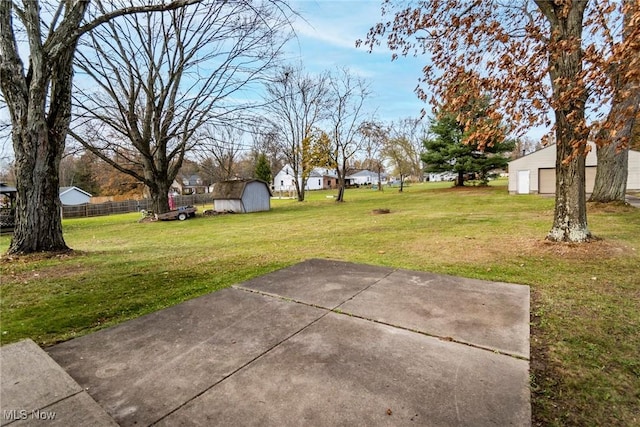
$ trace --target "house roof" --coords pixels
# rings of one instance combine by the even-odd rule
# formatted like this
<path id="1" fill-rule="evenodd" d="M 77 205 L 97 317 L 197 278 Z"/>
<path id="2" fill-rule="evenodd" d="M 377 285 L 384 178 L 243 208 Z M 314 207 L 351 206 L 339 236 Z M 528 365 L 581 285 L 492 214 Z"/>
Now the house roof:
<path id="1" fill-rule="evenodd" d="M 349 177 L 377 177 L 379 173 L 369 170 L 361 170 L 357 172 L 352 173 L 354 174 L 349 175 Z M 387 174 L 383 172 L 382 174 L 381 172 L 381 176 L 387 176 Z"/>
<path id="2" fill-rule="evenodd" d="M 69 187 L 60 187 L 59 190 L 59 195 L 63 195 L 64 194 L 75 190 L 89 197 L 91 197 L 93 196 L 89 193 L 77 187 L 73 186 Z"/>
<path id="3" fill-rule="evenodd" d="M 311 177 L 326 177 L 337 178 L 337 174 L 335 170 L 333 169 L 316 167 L 312 169 L 309 175 Z"/>
<path id="4" fill-rule="evenodd" d="M 271 197 L 272 194 L 269 185 L 264 181 L 256 179 L 250 179 L 248 180 L 238 180 L 226 181 L 215 183 L 212 194 L 214 199 L 225 199 L 230 200 L 237 199 L 241 199 L 246 187 L 249 183 L 256 182 L 263 184 Z"/>

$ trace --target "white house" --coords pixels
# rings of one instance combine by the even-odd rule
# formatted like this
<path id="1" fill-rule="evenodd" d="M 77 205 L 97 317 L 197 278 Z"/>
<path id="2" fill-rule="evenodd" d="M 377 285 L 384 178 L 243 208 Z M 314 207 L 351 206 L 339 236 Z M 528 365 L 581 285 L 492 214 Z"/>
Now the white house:
<path id="1" fill-rule="evenodd" d="M 332 169 L 324 168 L 314 168 L 311 172 L 307 180 L 305 190 L 311 190 L 332 189 L 337 188 L 338 181 L 338 177 L 336 171 Z"/>
<path id="2" fill-rule="evenodd" d="M 175 193 L 185 195 L 196 194 L 200 194 L 210 192 L 210 187 L 203 183 L 203 179 L 198 175 L 192 175 L 188 176 L 178 175 L 174 180 L 171 186 L 171 190 Z"/>
<path id="3" fill-rule="evenodd" d="M 92 195 L 85 191 L 77 187 L 74 186 L 70 187 L 59 187 L 59 194 L 60 200 L 63 205 L 80 205 L 89 203 Z"/>
<path id="4" fill-rule="evenodd" d="M 373 171 L 367 170 L 361 170 L 346 177 L 350 180 L 350 184 L 355 185 L 367 185 L 378 184 L 378 173 Z M 387 173 L 383 173 L 379 176 L 383 184 L 387 178 Z"/>
<path id="5" fill-rule="evenodd" d="M 315 190 L 337 188 L 337 175 L 334 169 L 322 168 L 314 168 L 311 172 L 306 182 L 305 190 Z M 273 189 L 275 193 L 284 192 L 295 192 L 295 178 L 293 174 L 293 170 L 290 165 L 286 165 L 274 176 Z M 302 179 L 298 175 L 298 182 L 300 183 Z"/>
<path id="6" fill-rule="evenodd" d="M 508 188 L 510 194 L 555 194 L 555 179 L 556 145 L 554 144 L 523 157 L 514 160 L 508 163 L 509 175 Z M 629 155 L 628 167 L 627 190 L 640 190 L 640 151 L 630 150 Z M 591 193 L 594 187 L 597 162 L 597 158 L 595 145 L 591 144 L 591 149 L 586 158 L 586 192 Z"/>

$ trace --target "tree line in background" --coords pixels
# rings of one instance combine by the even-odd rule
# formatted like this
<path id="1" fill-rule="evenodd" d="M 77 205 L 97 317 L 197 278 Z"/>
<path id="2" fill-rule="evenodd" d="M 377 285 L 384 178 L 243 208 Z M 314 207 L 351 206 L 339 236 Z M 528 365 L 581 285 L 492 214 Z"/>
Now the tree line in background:
<path id="1" fill-rule="evenodd" d="M 523 156 L 523 151 L 530 153 L 544 147 L 528 138 L 503 140 L 480 152 L 475 145 L 466 143 L 459 124 L 450 115 L 437 120 L 432 120 L 429 126 L 417 119 L 407 118 L 388 124 L 376 122 L 363 122 L 357 130 L 359 143 L 356 154 L 344 166 L 347 175 L 363 170 L 369 170 L 380 174 L 378 182 L 382 181 L 381 174 L 389 174 L 395 177 L 402 183 L 408 179 L 422 181 L 430 173 L 453 173 L 457 175 L 456 185 L 464 185 L 473 175 L 475 181 L 484 184 L 506 168 L 508 160 Z M 174 179 L 178 181 L 198 177 L 203 188 L 225 180 L 258 178 L 271 184 L 276 173 L 286 165 L 287 159 L 277 147 L 269 152 L 266 142 L 258 137 L 254 145 L 247 147 L 232 139 L 220 143 L 214 150 L 194 151 L 192 159 L 184 159 L 181 167 Z M 76 186 L 95 196 L 118 196 L 135 199 L 149 197 L 149 193 L 144 183 L 114 167 L 92 152 L 82 151 L 67 153 L 60 162 L 59 181 L 61 187 Z M 330 155 L 330 143 L 325 132 L 320 131 L 316 141 L 313 136 L 303 143 L 311 153 L 307 164 L 309 173 L 313 167 L 334 168 Z M 0 177 L 0 181 L 13 182 L 14 178 L 9 167 Z"/>
<path id="2" fill-rule="evenodd" d="M 385 166 L 400 177 L 422 175 L 424 162 L 428 171 L 453 170 L 463 183 L 464 170 L 477 169 L 482 179 L 493 169 L 505 166 L 501 153 L 511 151 L 518 156 L 527 140 L 505 140 L 507 134 L 518 134 L 534 125 L 554 123 L 557 146 L 557 187 L 554 223 L 548 239 L 562 241 L 588 241 L 591 236 L 586 223 L 584 160 L 590 135 L 598 144 L 599 166 L 596 186 L 599 200 L 619 200 L 626 184 L 626 156 L 639 108 L 638 11 L 636 2 L 518 2 L 507 5 L 492 1 L 437 0 L 404 7 L 402 2 L 383 0 L 383 15 L 391 15 L 394 20 L 373 26 L 365 42 L 371 50 L 384 39 L 395 55 L 430 53 L 432 65 L 426 66 L 417 95 L 427 101 L 430 92 L 436 118 L 427 129 L 417 119 L 382 125 L 364 112 L 370 93 L 365 81 L 348 70 L 339 69 L 315 75 L 282 63 L 282 47 L 292 36 L 292 21 L 297 15 L 284 0 L 221 2 L 210 0 L 186 0 L 140 4 L 133 0 L 83 2 L 73 1 L 54 3 L 0 1 L 0 86 L 10 114 L 17 190 L 17 222 L 9 253 L 65 250 L 57 193 L 61 179 L 86 180 L 101 192 L 128 186 L 144 186 L 159 213 L 167 210 L 169 187 L 181 171 L 193 169 L 216 181 L 256 172 L 258 164 L 265 175 L 286 162 L 293 170 L 298 200 L 304 200 L 304 182 L 314 167 L 334 168 L 338 177 L 339 201 L 343 201 L 347 174 L 357 163 L 381 174 Z M 609 105 L 610 113 L 599 122 L 588 123 L 588 108 L 593 105 L 594 114 Z M 22 39 L 28 42 L 30 61 L 25 65 L 17 47 Z M 547 108 L 554 110 L 554 122 L 545 117 Z M 78 145 L 83 153 L 64 157 Z M 99 174 L 103 182 L 90 183 Z"/>

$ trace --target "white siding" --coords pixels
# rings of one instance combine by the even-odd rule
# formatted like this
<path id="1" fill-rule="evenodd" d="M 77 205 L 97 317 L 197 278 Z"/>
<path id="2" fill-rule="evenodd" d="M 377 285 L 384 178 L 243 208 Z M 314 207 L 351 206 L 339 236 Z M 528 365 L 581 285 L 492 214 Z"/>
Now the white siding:
<path id="1" fill-rule="evenodd" d="M 323 177 L 321 176 L 310 176 L 307 180 L 305 188 L 305 190 L 319 190 L 323 189 Z"/>
<path id="2" fill-rule="evenodd" d="M 230 211 L 236 213 L 242 213 L 243 211 L 242 201 L 238 199 L 215 199 L 214 202 L 214 210 L 218 212 L 228 212 Z"/>
<path id="3" fill-rule="evenodd" d="M 273 189 L 277 192 L 283 191 L 284 192 L 295 191 L 295 185 L 294 180 L 293 171 L 290 165 L 286 165 L 282 170 L 278 172 L 274 178 Z"/>
<path id="4" fill-rule="evenodd" d="M 640 151 L 635 151 L 631 150 L 629 153 L 628 166 L 628 171 L 627 190 L 640 191 Z"/>
<path id="5" fill-rule="evenodd" d="M 530 193 L 539 193 L 539 169 L 543 168 L 551 168 L 555 167 L 555 160 L 556 152 L 555 145 L 553 145 L 526 156 L 510 162 L 508 167 L 509 177 L 508 188 L 510 194 L 517 194 L 517 176 L 519 171 L 529 170 Z"/>

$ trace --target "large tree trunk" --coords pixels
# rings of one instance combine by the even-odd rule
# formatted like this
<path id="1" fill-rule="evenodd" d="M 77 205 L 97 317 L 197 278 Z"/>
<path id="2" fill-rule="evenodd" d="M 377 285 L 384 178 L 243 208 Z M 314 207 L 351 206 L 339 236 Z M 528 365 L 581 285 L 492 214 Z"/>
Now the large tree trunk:
<path id="1" fill-rule="evenodd" d="M 625 148 L 620 147 L 620 140 L 613 142 L 606 145 L 597 147 L 597 157 L 598 161 L 594 187 L 592 194 L 589 200 L 593 202 L 600 202 L 604 203 L 615 202 L 625 202 L 628 172 L 628 159 L 629 149 L 628 144 Z"/>
<path id="2" fill-rule="evenodd" d="M 61 156 L 64 149 L 64 136 L 49 135 L 46 123 L 43 117 L 36 122 L 33 118 L 29 124 L 31 129 L 12 129 L 16 159 L 16 186 L 17 190 L 16 217 L 16 223 L 8 254 L 21 254 L 45 251 L 64 251 L 69 249 L 64 241 L 61 222 L 61 205 L 59 197 L 59 186 L 58 173 Z M 25 145 L 38 145 L 38 150 L 24 150 Z"/>
<path id="3" fill-rule="evenodd" d="M 153 186 L 148 186 L 149 188 L 152 204 L 152 208 L 153 212 L 161 214 L 169 211 L 169 192 L 171 184 L 162 179 L 154 182 Z"/>
<path id="4" fill-rule="evenodd" d="M 548 240 L 560 242 L 584 242 L 592 238 L 587 226 L 585 182 L 585 163 L 588 132 L 585 120 L 585 104 L 587 93 L 582 75 L 582 53 L 581 44 L 584 12 L 587 4 L 587 0 L 577 0 L 568 3 L 543 0 L 536 0 L 536 4 L 550 24 L 549 57 L 549 72 L 552 84 L 557 144 L 556 165 L 556 186 L 555 205 L 553 226 L 547 236 Z"/>
<path id="5" fill-rule="evenodd" d="M 591 237 L 587 224 L 585 180 L 585 164 L 586 154 L 584 150 L 580 153 L 576 154 L 571 144 L 558 142 L 556 158 L 556 189 L 554 219 L 553 226 L 547 237 L 548 240 L 560 242 L 581 242 L 588 241 Z M 562 132 L 559 121 L 556 125 L 558 129 L 557 133 Z M 567 160 L 573 156 L 574 158 L 567 162 Z M 563 128 L 568 127 L 565 123 Z"/>

